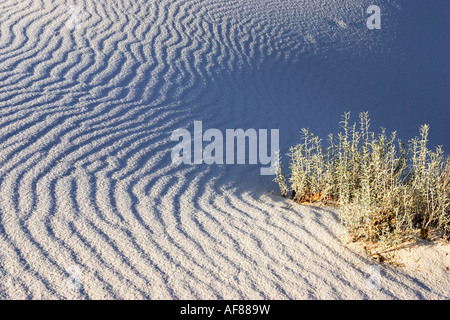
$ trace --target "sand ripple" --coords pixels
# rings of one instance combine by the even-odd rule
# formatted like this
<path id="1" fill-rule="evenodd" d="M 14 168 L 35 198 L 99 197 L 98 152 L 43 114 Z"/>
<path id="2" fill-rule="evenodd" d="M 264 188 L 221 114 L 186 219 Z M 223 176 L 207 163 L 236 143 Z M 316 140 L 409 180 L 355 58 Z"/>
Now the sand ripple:
<path id="1" fill-rule="evenodd" d="M 193 120 L 202 120 L 209 128 L 281 128 L 294 125 L 301 116 L 309 113 L 307 104 L 310 94 L 321 94 L 320 76 L 298 61 L 301 53 L 310 50 L 325 50 L 348 35 L 333 35 L 333 1 L 320 1 L 318 20 L 330 22 L 326 29 L 317 28 L 317 21 L 298 19 L 307 16 L 312 1 L 273 1 L 126 1 L 20 1 L 6 0 L 0 7 L 0 298 L 55 298 L 248 299 L 351 298 L 449 298 L 448 294 L 394 268 L 383 267 L 383 288 L 379 291 L 367 291 L 368 267 L 372 262 L 344 247 L 338 238 L 339 226 L 334 210 L 286 208 L 287 202 L 267 192 L 274 189 L 270 178 L 258 176 L 259 168 L 252 166 L 173 166 L 170 160 L 170 133 L 177 128 L 192 126 Z M 71 4 L 80 8 L 80 29 L 67 27 Z M 72 265 L 80 269 L 79 288 L 68 287 L 68 279 L 74 275 Z M 292 109 L 299 97 L 304 97 L 305 107 L 301 110 Z M 359 9 L 349 19 L 349 28 L 361 18 Z M 357 37 L 340 49 L 357 46 Z M 296 135 L 286 133 L 286 141 Z"/>

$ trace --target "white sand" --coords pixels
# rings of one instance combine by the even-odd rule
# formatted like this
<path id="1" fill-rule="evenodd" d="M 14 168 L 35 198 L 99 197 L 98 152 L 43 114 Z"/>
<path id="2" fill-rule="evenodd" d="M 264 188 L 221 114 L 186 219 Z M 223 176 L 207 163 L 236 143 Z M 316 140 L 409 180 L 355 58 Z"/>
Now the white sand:
<path id="1" fill-rule="evenodd" d="M 0 3 L 0 299 L 286 299 L 450 299 L 449 244 L 438 243 L 406 248 L 398 256 L 406 262 L 404 267 L 377 263 L 358 248 L 343 244 L 337 213 L 332 210 L 288 205 L 288 201 L 275 195 L 277 191 L 271 177 L 259 176 L 259 165 L 171 165 L 171 132 L 178 128 L 192 128 L 193 120 L 201 120 L 209 128 L 280 128 L 281 147 L 285 148 L 297 142 L 301 126 L 329 128 L 350 102 L 365 103 L 367 94 L 349 65 L 338 64 L 350 54 L 388 53 L 394 46 L 395 33 L 384 33 L 381 40 L 364 30 L 364 10 L 372 1 L 317 1 L 221 0 L 175 1 L 95 1 L 6 0 Z M 383 21 L 394 24 L 402 9 L 393 1 L 385 1 Z M 70 23 L 71 5 L 78 5 L 81 13 Z M 342 85 L 350 82 L 356 86 L 345 94 Z M 327 58 L 337 62 L 332 67 L 319 63 Z M 333 117 L 324 118 L 334 104 Z"/>

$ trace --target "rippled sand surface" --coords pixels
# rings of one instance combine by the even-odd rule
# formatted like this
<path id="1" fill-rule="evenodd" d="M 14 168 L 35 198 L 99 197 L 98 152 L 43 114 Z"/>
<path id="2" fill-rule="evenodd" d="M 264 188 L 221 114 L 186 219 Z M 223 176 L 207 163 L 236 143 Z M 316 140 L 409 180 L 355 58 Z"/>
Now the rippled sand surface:
<path id="1" fill-rule="evenodd" d="M 336 209 L 293 206 L 279 196 L 270 176 L 259 176 L 259 165 L 174 165 L 171 161 L 171 133 L 180 127 L 192 130 L 193 120 L 203 121 L 204 128 L 231 128 L 280 129 L 280 144 L 284 149 L 298 141 L 299 131 L 305 125 L 328 131 L 348 105 L 372 94 L 354 71 L 364 64 L 364 54 L 388 54 L 395 49 L 396 32 L 384 32 L 382 37 L 369 33 L 365 26 L 369 1 L 306 0 L 302 1 L 260 0 L 224 1 L 216 0 L 96 1 L 2 0 L 0 12 L 0 299 L 315 299 L 426 298 L 449 299 L 448 250 L 443 246 L 430 246 L 420 268 L 399 268 L 389 265 L 378 265 L 369 257 L 343 244 Z M 383 22 L 395 26 L 404 9 L 394 1 L 383 2 Z M 379 270 L 379 287 L 372 286 L 373 270 Z M 339 64 L 353 54 L 355 65 Z"/>

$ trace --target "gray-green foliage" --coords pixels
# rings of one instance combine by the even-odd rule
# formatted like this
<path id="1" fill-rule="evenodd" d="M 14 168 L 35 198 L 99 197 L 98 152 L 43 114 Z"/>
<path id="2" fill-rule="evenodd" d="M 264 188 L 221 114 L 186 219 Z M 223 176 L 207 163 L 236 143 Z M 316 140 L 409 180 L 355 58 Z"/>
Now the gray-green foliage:
<path id="1" fill-rule="evenodd" d="M 281 158 L 278 151 L 276 155 L 276 156 L 275 170 L 276 176 L 274 180 L 278 185 L 279 185 L 282 196 L 285 197 L 287 196 L 289 190 L 287 186 L 285 177 L 283 173 L 282 172 L 281 162 Z"/>
<path id="2" fill-rule="evenodd" d="M 403 240 L 418 228 L 441 230 L 448 236 L 450 232 L 450 157 L 445 157 L 441 146 L 434 151 L 427 148 L 429 126 L 425 125 L 420 128 L 420 137 L 412 139 L 406 147 L 397 137 L 395 132 L 388 136 L 383 128 L 379 134 L 370 131 L 370 121 L 367 111 L 359 115 L 359 125 L 350 123 L 350 113 L 345 113 L 340 124 L 342 129 L 336 138 L 329 134 L 327 149 L 323 148 L 321 140 L 306 129 L 302 130 L 303 141 L 290 149 L 290 175 L 289 180 L 294 200 L 300 202 L 315 200 L 334 199 L 340 207 L 340 219 L 355 240 L 360 239 L 372 241 L 382 241 L 388 244 L 393 244 Z M 279 163 L 275 180 L 279 185 L 284 196 L 289 192 Z"/>

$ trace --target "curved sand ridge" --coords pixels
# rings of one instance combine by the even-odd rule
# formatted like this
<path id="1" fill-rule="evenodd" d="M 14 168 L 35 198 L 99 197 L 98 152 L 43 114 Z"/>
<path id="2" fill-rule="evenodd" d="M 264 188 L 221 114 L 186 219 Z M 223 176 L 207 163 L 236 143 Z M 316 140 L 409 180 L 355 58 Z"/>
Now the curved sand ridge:
<path id="1" fill-rule="evenodd" d="M 360 1 L 349 1 L 340 9 L 337 1 L 70 1 L 3 1 L 0 8 L 0 298 L 66 298 L 234 299 L 367 298 L 448 298 L 449 281 L 444 272 L 433 277 L 388 266 L 380 266 L 381 288 L 374 290 L 368 283 L 373 261 L 345 247 L 339 238 L 339 223 L 335 211 L 294 206 L 287 210 L 288 202 L 268 192 L 275 189 L 270 177 L 260 177 L 258 166 L 172 165 L 170 133 L 179 128 L 192 128 L 193 120 L 203 120 L 204 125 L 211 128 L 294 128 L 281 138 L 290 143 L 297 137 L 298 119 L 315 110 L 308 103 L 313 95 L 322 95 L 321 73 L 306 63 L 299 63 L 302 53 L 312 51 L 350 50 L 369 40 L 352 28 L 361 20 Z M 76 5 L 79 10 L 79 28 L 67 24 Z M 304 102 L 304 110 L 294 109 L 300 97 Z M 347 16 L 338 12 L 351 11 Z"/>

